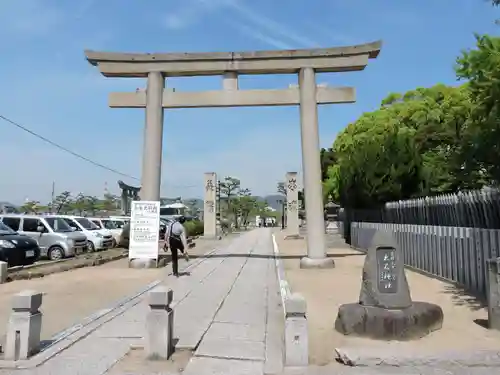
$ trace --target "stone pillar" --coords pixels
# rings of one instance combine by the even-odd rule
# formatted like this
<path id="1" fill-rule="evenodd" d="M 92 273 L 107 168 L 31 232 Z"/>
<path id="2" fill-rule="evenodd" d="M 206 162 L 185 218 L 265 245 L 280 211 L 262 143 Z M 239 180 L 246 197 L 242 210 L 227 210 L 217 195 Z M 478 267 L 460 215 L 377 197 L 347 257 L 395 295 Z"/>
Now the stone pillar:
<path id="1" fill-rule="evenodd" d="M 164 288 L 159 288 L 149 292 L 149 302 L 150 310 L 146 317 L 146 337 L 145 344 L 146 354 L 148 359 L 169 359 L 174 351 L 173 335 L 174 321 L 174 312 L 170 306 L 173 300 L 173 290 Z"/>
<path id="2" fill-rule="evenodd" d="M 299 210 L 298 193 L 297 172 L 287 172 L 285 181 L 286 197 L 287 200 L 286 204 L 286 208 L 288 216 L 287 226 L 285 239 L 298 239 L 302 238 L 299 234 L 299 219 L 298 212 Z"/>
<path id="3" fill-rule="evenodd" d="M 14 361 L 27 359 L 31 356 L 39 352 L 40 348 L 40 340 L 42 321 L 42 314 L 39 310 L 42 303 L 42 293 L 27 290 L 21 292 L 13 297 L 12 310 L 9 321 L 6 336 L 6 345 L 4 359 Z"/>
<path id="4" fill-rule="evenodd" d="M 128 195 L 126 190 L 122 190 L 121 199 L 121 208 L 123 215 L 126 215 L 127 213 L 128 199 Z"/>
<path id="5" fill-rule="evenodd" d="M 307 306 L 306 301 L 301 294 L 294 293 L 287 297 L 285 301 L 285 366 L 302 367 L 309 366 L 308 357 L 309 353 L 308 348 L 308 329 L 306 315 Z"/>
<path id="6" fill-rule="evenodd" d="M 217 176 L 215 172 L 209 172 L 205 174 L 204 189 L 205 190 L 204 197 L 204 237 L 209 238 L 216 238 L 217 234 L 216 201 L 216 196 Z"/>
<path id="7" fill-rule="evenodd" d="M 144 143 L 143 154 L 141 199 L 147 201 L 160 201 L 160 196 L 161 175 L 162 155 L 163 123 L 163 109 L 162 105 L 163 93 L 165 82 L 163 75 L 159 72 L 150 72 L 147 79 L 146 102 L 146 116 L 144 136 Z"/>
<path id="8" fill-rule="evenodd" d="M 0 284 L 4 283 L 7 281 L 8 271 L 8 263 L 6 262 L 0 261 Z"/>
<path id="9" fill-rule="evenodd" d="M 320 156 L 318 121 L 316 94 L 316 85 L 315 72 L 313 68 L 302 68 L 299 73 L 300 107 L 301 131 L 302 158 L 304 189 L 306 210 L 307 240 L 307 257 L 301 259 L 301 268 L 329 268 L 334 267 L 334 259 L 326 257 L 326 245 L 324 229 L 323 202 Z"/>
<path id="10" fill-rule="evenodd" d="M 490 329 L 500 330 L 500 258 L 495 258 L 487 260 L 488 272 L 489 283 L 488 294 L 488 325 Z"/>

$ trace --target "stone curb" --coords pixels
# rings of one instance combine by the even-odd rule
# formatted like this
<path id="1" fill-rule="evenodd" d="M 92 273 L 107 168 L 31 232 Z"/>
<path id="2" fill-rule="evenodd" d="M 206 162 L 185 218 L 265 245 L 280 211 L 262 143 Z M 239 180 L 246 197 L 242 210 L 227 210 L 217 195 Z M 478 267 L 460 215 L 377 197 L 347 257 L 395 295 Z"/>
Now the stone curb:
<path id="1" fill-rule="evenodd" d="M 335 360 L 340 363 L 352 367 L 416 367 L 420 366 L 435 367 L 445 367 L 449 366 L 468 367 L 500 367 L 500 351 L 488 350 L 444 352 L 429 355 L 412 352 L 402 352 L 398 354 L 396 348 L 379 350 L 372 348 L 335 348 Z"/>
<path id="2" fill-rule="evenodd" d="M 30 265 L 22 266 L 16 266 L 8 268 L 8 273 L 12 273 L 39 268 L 41 267 L 53 265 L 59 263 L 66 262 L 75 259 L 79 259 L 77 258 L 64 258 L 66 259 L 61 259 L 53 261 L 48 261 L 41 263 L 35 263 Z"/>
<path id="3" fill-rule="evenodd" d="M 25 270 L 20 270 L 18 274 L 14 273 L 8 274 L 7 278 L 7 282 L 19 280 L 27 280 L 44 277 L 53 274 L 81 268 L 98 266 L 106 263 L 122 259 L 128 257 L 128 252 L 124 254 L 118 254 L 113 256 L 100 258 L 89 259 L 83 260 L 80 262 L 72 264 L 67 264 L 63 261 L 60 262 L 61 264 L 60 268 L 55 269 L 51 270 L 41 271 L 43 270 L 32 272 L 30 271 L 26 272 L 22 272 Z M 54 263 L 49 263 L 49 265 L 53 265 L 59 263 L 58 261 Z M 39 266 L 45 265 L 45 264 Z"/>
<path id="4" fill-rule="evenodd" d="M 272 238 L 273 248 L 275 263 L 276 271 L 280 288 L 281 303 L 283 308 L 283 313 L 286 318 L 285 302 L 286 298 L 291 294 L 291 291 L 288 283 L 285 278 L 285 275 L 283 263 L 280 258 L 278 244 L 277 246 L 276 238 L 274 234 L 272 234 Z"/>

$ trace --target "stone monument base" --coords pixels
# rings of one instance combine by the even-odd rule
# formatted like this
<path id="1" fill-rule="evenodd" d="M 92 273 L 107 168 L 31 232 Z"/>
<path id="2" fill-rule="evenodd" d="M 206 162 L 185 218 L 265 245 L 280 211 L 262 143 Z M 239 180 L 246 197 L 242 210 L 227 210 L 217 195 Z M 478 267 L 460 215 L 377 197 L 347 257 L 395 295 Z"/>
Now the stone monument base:
<path id="1" fill-rule="evenodd" d="M 158 262 L 154 259 L 145 259 L 137 258 L 129 260 L 129 268 L 139 269 L 160 268 L 165 266 L 167 262 L 167 257 L 169 257 L 168 255 L 166 256 L 164 255 L 159 257 Z"/>
<path id="2" fill-rule="evenodd" d="M 440 306 L 434 304 L 423 302 L 413 302 L 410 307 L 403 309 L 396 309 L 392 310 L 378 307 L 369 306 L 365 306 L 358 303 L 345 304 L 340 306 L 335 324 L 335 329 L 342 334 L 381 340 L 399 340 L 401 341 L 421 338 L 434 331 L 441 329 L 443 320 L 443 312 Z"/>
<path id="3" fill-rule="evenodd" d="M 303 239 L 304 237 L 298 234 L 292 234 L 288 235 L 285 235 L 284 239 L 287 240 L 294 240 Z"/>
<path id="4" fill-rule="evenodd" d="M 300 268 L 305 269 L 323 269 L 334 268 L 335 266 L 334 260 L 335 259 L 326 257 L 317 259 L 313 258 L 303 257 L 300 261 Z"/>

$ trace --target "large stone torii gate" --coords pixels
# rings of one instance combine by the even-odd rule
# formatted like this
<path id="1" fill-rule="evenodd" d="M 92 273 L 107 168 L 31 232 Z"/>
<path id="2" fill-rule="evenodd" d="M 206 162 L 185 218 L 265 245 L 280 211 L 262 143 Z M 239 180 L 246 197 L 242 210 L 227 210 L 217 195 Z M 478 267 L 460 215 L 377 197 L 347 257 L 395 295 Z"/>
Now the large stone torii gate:
<path id="1" fill-rule="evenodd" d="M 319 143 L 317 104 L 355 103 L 355 89 L 350 87 L 319 87 L 316 83 L 316 73 L 333 72 L 360 71 L 366 67 L 370 58 L 377 58 L 381 48 L 381 41 L 354 46 L 318 49 L 266 51 L 198 53 L 118 53 L 85 51 L 87 59 L 92 65 L 97 66 L 105 77 L 138 77 L 147 78 L 147 89 L 129 93 L 110 93 L 109 106 L 113 108 L 145 108 L 146 112 L 143 151 L 141 198 L 145 200 L 159 201 L 160 197 L 164 108 L 236 107 L 241 106 L 300 106 L 302 162 L 306 207 L 308 257 L 302 258 L 301 267 L 321 268 L 334 267 L 334 260 L 326 257 Z M 238 74 L 297 74 L 299 78 L 299 87 L 271 90 L 238 90 Z M 222 90 L 199 92 L 181 92 L 165 89 L 165 78 L 172 77 L 208 76 L 209 75 L 222 75 Z"/>

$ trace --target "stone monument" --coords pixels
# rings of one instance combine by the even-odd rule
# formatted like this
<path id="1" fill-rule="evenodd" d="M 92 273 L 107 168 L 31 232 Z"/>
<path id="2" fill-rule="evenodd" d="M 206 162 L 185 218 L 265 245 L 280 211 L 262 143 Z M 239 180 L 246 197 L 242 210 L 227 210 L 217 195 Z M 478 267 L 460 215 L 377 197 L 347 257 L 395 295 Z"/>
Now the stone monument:
<path id="1" fill-rule="evenodd" d="M 368 250 L 364 263 L 360 296 L 358 303 L 345 304 L 340 306 L 335 324 L 335 329 L 342 334 L 385 340 L 409 340 L 423 337 L 442 327 L 443 313 L 441 307 L 430 303 L 412 301 L 409 288 L 404 269 L 403 255 L 390 232 L 378 231 L 373 238 L 372 245 Z"/>
<path id="2" fill-rule="evenodd" d="M 217 234 L 217 219 L 216 215 L 217 209 L 217 201 L 216 197 L 217 191 L 216 192 L 217 184 L 217 174 L 213 172 L 209 172 L 205 173 L 204 188 L 204 212 L 203 216 L 204 226 L 204 237 L 212 239 L 216 238 Z"/>
<path id="3" fill-rule="evenodd" d="M 287 200 L 286 204 L 287 216 L 287 226 L 285 239 L 300 239 L 302 238 L 299 233 L 299 208 L 298 193 L 297 172 L 288 172 L 286 175 L 285 185 L 286 191 L 286 196 Z"/>

